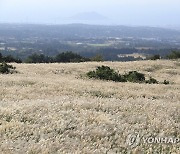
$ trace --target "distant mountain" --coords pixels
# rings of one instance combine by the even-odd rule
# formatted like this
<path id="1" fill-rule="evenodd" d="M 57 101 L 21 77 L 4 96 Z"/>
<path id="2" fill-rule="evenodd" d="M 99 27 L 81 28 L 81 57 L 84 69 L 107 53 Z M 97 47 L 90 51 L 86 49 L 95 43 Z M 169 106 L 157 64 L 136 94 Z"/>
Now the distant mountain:
<path id="1" fill-rule="evenodd" d="M 80 13 L 70 17 L 69 19 L 72 20 L 87 21 L 92 21 L 103 20 L 107 20 L 108 18 L 96 12 L 82 12 L 84 13 Z"/>
<path id="2" fill-rule="evenodd" d="M 47 37 L 51 38 L 51 37 L 64 39 L 69 38 L 80 38 L 105 37 L 114 37 L 125 38 L 129 37 L 140 38 L 161 39 L 171 40 L 171 39 L 175 40 L 179 40 L 180 38 L 180 31 L 178 30 L 170 29 L 155 27 L 141 27 L 119 26 L 108 26 L 96 25 L 78 24 L 56 25 L 28 25 L 4 24 L 0 24 L 0 36 L 3 37 L 12 37 L 12 36 L 17 38 L 22 37 L 20 38 L 37 37 L 43 37 L 43 38 Z"/>

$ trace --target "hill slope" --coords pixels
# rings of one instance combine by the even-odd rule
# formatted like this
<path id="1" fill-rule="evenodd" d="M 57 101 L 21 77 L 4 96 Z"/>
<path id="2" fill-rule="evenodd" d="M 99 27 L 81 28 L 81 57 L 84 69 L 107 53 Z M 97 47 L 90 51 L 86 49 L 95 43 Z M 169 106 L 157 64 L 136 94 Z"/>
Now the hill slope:
<path id="1" fill-rule="evenodd" d="M 177 153 L 179 144 L 151 144 L 140 142 L 138 146 L 134 148 L 129 147 L 126 141 L 129 134 L 137 132 L 142 136 L 160 136 L 164 137 L 171 136 L 180 138 L 179 130 L 180 124 L 180 102 L 179 104 L 180 96 L 180 61 L 141 61 L 139 62 L 113 62 L 93 63 L 63 64 L 13 64 L 17 69 L 18 73 L 7 75 L 0 75 L 0 146 L 0 153 L 81 153 L 125 153 L 129 151 L 150 153 L 153 152 L 168 153 L 172 152 Z M 125 83 L 120 83 L 92 80 L 87 79 L 83 74 L 102 65 L 107 65 L 122 73 L 134 70 L 144 73 L 161 81 L 165 79 L 169 80 L 171 84 L 167 85 L 160 84 L 151 85 L 147 84 Z"/>

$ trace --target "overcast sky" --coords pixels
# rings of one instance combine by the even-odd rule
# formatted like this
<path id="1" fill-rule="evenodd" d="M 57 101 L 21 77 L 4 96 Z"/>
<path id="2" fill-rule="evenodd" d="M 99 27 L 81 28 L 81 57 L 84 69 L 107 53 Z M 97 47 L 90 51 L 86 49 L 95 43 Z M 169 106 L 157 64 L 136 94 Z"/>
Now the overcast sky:
<path id="1" fill-rule="evenodd" d="M 72 16 L 82 12 L 96 12 L 100 14 L 109 18 L 109 20 L 105 21 L 107 25 L 108 24 L 133 25 L 151 25 L 157 26 L 155 25 L 162 26 L 170 25 L 179 26 L 180 24 L 180 0 L 0 0 L 0 22 L 14 22 L 18 23 L 22 22 L 37 23 L 62 23 L 66 21 L 65 19 Z M 73 22 L 72 20 L 67 22 Z"/>

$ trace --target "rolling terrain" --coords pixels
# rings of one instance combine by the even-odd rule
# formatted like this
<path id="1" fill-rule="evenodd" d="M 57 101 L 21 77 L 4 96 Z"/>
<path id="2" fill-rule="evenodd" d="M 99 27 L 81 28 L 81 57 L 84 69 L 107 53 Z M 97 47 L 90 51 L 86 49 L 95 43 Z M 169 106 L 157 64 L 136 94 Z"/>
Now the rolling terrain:
<path id="1" fill-rule="evenodd" d="M 156 61 L 117 62 L 98 62 L 76 63 L 32 64 L 11 64 L 16 67 L 17 73 L 11 74 L 0 74 L 0 153 L 5 154 L 22 154 L 26 153 L 30 154 L 67 153 L 107 153 L 111 154 L 118 153 L 126 153 L 130 152 L 137 153 L 172 153 L 177 154 L 179 151 L 180 144 L 150 144 L 141 142 L 135 147 L 130 147 L 126 142 L 128 135 L 136 132 L 143 136 L 152 136 L 173 137 L 180 138 L 180 61 L 160 60 Z M 88 79 L 85 75 L 88 71 L 93 70 L 100 65 L 107 65 L 123 74 L 123 73 L 134 70 L 146 74 L 147 77 L 151 76 L 162 82 L 165 80 L 171 81 L 169 85 L 155 84 L 121 83 Z"/>

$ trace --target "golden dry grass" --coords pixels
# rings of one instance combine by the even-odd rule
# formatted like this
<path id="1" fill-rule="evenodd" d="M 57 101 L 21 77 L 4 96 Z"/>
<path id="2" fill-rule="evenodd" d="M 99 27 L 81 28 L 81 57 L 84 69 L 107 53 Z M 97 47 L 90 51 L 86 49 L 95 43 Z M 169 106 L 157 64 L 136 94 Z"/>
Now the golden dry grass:
<path id="1" fill-rule="evenodd" d="M 111 154 L 116 153 L 179 153 L 180 149 L 179 144 L 145 144 L 141 143 L 138 147 L 132 149 L 126 143 L 126 137 L 131 133 L 137 132 L 142 135 L 171 136 L 180 138 L 180 61 L 174 61 L 161 60 L 157 61 L 121 62 L 114 62 L 66 64 L 12 64 L 17 67 L 18 74 L 0 75 L 0 153 L 5 154 L 13 153 L 22 154 L 26 153 L 30 154 L 43 153 L 41 154 L 53 153 L 107 153 Z M 151 85 L 147 84 L 127 83 L 120 83 L 86 79 L 85 73 L 102 65 L 107 65 L 122 73 L 134 70 L 144 73 L 155 78 L 160 81 L 167 80 L 171 81 L 169 85 L 157 84 Z"/>

